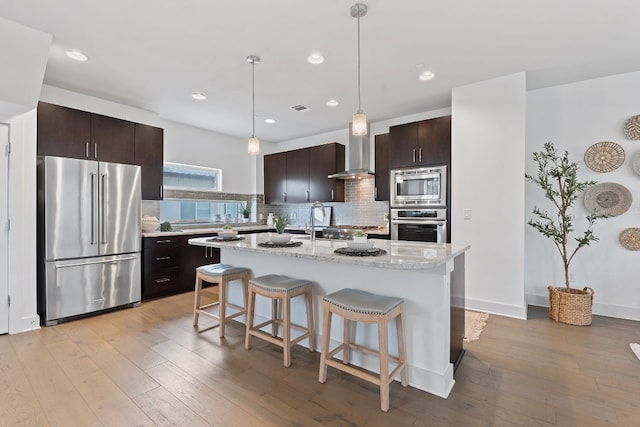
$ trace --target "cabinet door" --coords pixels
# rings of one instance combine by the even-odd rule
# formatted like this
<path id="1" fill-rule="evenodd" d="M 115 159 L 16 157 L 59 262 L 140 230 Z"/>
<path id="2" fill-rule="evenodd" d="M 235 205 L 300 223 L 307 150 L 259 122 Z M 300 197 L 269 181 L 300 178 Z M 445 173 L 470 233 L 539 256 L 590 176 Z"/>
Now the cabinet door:
<path id="1" fill-rule="evenodd" d="M 390 177 L 389 172 L 389 134 L 375 135 L 375 201 L 390 201 L 390 192 L 389 181 Z"/>
<path id="2" fill-rule="evenodd" d="M 323 202 L 344 201 L 344 180 L 330 179 L 327 176 L 344 170 L 344 155 L 345 149 L 343 145 L 334 143 L 308 148 L 309 156 L 309 202 L 319 201 Z"/>
<path id="3" fill-rule="evenodd" d="M 286 187 L 286 153 L 283 152 L 264 156 L 264 185 L 265 203 L 270 204 L 285 203 Z"/>
<path id="4" fill-rule="evenodd" d="M 418 122 L 390 127 L 389 168 L 395 168 L 410 167 L 416 165 L 418 140 Z"/>
<path id="5" fill-rule="evenodd" d="M 305 149 L 292 150 L 286 153 L 286 203 L 304 203 L 310 201 L 309 186 L 309 150 Z"/>
<path id="6" fill-rule="evenodd" d="M 85 159 L 90 158 L 89 146 L 91 137 L 91 114 L 86 112 L 39 101 L 37 111 L 37 155 L 44 155 Z"/>
<path id="7" fill-rule="evenodd" d="M 451 155 L 451 116 L 445 116 L 419 122 L 418 127 L 418 157 L 417 161 L 419 165 L 424 166 L 449 164 Z"/>
<path id="8" fill-rule="evenodd" d="M 193 291 L 195 288 L 195 272 L 198 267 L 209 264 L 220 263 L 220 249 L 190 245 L 187 241 L 192 238 L 212 236 L 211 232 L 210 234 L 194 235 L 182 236 L 180 246 L 180 257 L 181 261 L 180 270 L 180 285 L 179 287 L 181 291 Z"/>
<path id="9" fill-rule="evenodd" d="M 141 189 L 143 200 L 162 200 L 163 168 L 163 129 L 155 127 L 139 124 L 135 124 L 135 139 L 134 160 L 136 164 L 141 166 L 141 176 L 142 180 Z"/>
<path id="10" fill-rule="evenodd" d="M 102 161 L 109 162 L 135 164 L 134 146 L 135 124 L 131 122 L 101 115 L 91 114 L 91 142 L 92 158 Z"/>

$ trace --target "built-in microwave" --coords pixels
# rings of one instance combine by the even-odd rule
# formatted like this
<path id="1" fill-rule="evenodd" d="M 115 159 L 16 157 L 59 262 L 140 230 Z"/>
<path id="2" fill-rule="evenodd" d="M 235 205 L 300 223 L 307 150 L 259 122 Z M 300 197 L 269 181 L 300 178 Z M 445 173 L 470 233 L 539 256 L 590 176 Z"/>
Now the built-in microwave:
<path id="1" fill-rule="evenodd" d="M 436 166 L 406 169 L 398 169 L 390 171 L 390 195 L 391 199 L 390 203 L 392 207 L 423 206 L 446 206 L 447 202 L 447 178 L 446 165 L 441 166 Z"/>

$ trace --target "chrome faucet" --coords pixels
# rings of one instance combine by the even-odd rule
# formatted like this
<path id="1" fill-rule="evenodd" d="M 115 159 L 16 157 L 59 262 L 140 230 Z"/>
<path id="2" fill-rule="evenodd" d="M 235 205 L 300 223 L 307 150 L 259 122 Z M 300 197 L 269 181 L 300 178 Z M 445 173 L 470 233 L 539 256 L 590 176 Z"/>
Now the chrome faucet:
<path id="1" fill-rule="evenodd" d="M 311 209 L 311 231 L 310 240 L 314 242 L 316 238 L 315 233 L 315 224 L 314 209 L 319 208 L 321 208 L 321 211 L 324 219 L 325 212 L 325 208 L 323 204 L 319 201 L 317 201 L 312 204 Z"/>

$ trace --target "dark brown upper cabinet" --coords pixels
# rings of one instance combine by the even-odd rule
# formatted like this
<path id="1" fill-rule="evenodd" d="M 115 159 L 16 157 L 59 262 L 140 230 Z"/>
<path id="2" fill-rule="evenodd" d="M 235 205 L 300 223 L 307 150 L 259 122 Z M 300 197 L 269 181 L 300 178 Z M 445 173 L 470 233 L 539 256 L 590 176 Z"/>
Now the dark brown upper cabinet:
<path id="1" fill-rule="evenodd" d="M 344 201 L 344 182 L 340 180 L 330 179 L 326 176 L 344 170 L 345 149 L 343 145 L 335 143 L 267 155 L 264 158 L 264 182 L 265 204 L 294 203 Z"/>
<path id="2" fill-rule="evenodd" d="M 389 169 L 389 146 L 390 142 L 389 133 L 377 135 L 375 137 L 375 201 L 390 201 L 390 186 L 389 182 L 390 178 Z"/>
<path id="3" fill-rule="evenodd" d="M 432 119 L 390 127 L 389 168 L 402 168 L 416 166 L 425 166 L 449 164 L 451 155 L 451 116 L 445 116 Z"/>
<path id="4" fill-rule="evenodd" d="M 37 154 L 95 160 L 122 163 L 134 164 L 134 123 L 127 121 L 42 102 L 39 101 L 37 115 Z"/>
<path id="5" fill-rule="evenodd" d="M 286 166 L 287 156 L 286 152 L 264 155 L 264 184 L 265 204 L 271 204 L 286 203 Z"/>
<path id="6" fill-rule="evenodd" d="M 141 166 L 141 178 L 142 183 L 141 187 L 142 197 L 143 200 L 161 200 L 163 196 L 163 129 L 151 126 L 140 124 L 135 124 L 135 142 L 134 159 L 136 164 Z"/>

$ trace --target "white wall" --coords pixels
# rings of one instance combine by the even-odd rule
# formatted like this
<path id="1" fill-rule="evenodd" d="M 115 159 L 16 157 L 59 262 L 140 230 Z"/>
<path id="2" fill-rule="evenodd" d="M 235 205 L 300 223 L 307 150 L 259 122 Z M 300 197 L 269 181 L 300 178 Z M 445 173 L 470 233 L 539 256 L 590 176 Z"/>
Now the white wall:
<path id="1" fill-rule="evenodd" d="M 526 318 L 526 307 L 524 299 L 524 163 L 526 84 L 524 72 L 453 89 L 452 97 L 452 242 L 472 245 L 466 259 L 466 304 L 469 308 L 522 318 Z M 463 209 L 470 209 L 471 220 L 463 220 Z"/>
<path id="2" fill-rule="evenodd" d="M 11 298 L 11 305 L 9 311 L 9 333 L 15 333 L 40 327 L 37 312 L 36 285 L 36 125 L 36 110 L 27 113 L 14 117 L 8 121 L 10 125 L 10 140 L 12 147 L 10 162 L 11 162 L 9 178 L 10 189 L 9 202 L 9 215 L 11 223 L 11 228 L 9 234 L 9 255 L 8 259 L 9 273 L 9 294 Z"/>
<path id="3" fill-rule="evenodd" d="M 571 159 L 580 163 L 579 176 L 580 180 L 595 180 L 599 182 L 617 182 L 631 190 L 634 200 L 629 211 L 622 215 L 601 220 L 595 225 L 594 232 L 600 240 L 580 250 L 570 265 L 571 287 L 580 288 L 590 285 L 595 291 L 593 311 L 597 314 L 640 320 L 640 253 L 623 249 L 618 240 L 620 232 L 627 227 L 640 227 L 640 177 L 631 168 L 633 156 L 640 152 L 640 142 L 628 140 L 622 131 L 625 120 L 640 113 L 640 72 L 627 74 L 559 86 L 530 92 L 527 98 L 526 168 L 529 173 L 535 173 L 535 165 L 532 160 L 532 152 L 541 150 L 545 142 L 552 141 L 561 150 L 568 150 Z M 561 260 L 552 242 L 530 227 L 526 225 L 525 268 L 525 285 L 528 302 L 537 305 L 548 305 L 547 285 L 562 286 L 564 282 Z M 619 169 L 608 173 L 594 172 L 583 164 L 584 151 L 591 145 L 602 141 L 611 141 L 621 145 L 626 152 L 626 160 Z M 549 206 L 540 189 L 531 184 L 526 184 L 525 222 L 529 220 L 534 205 L 544 208 Z M 576 232 L 584 229 L 586 210 L 580 198 L 575 205 Z"/>
<path id="4" fill-rule="evenodd" d="M 256 157 L 247 154 L 247 141 L 245 140 L 164 119 L 151 112 L 50 86 L 44 84 L 40 99 L 46 102 L 118 118 L 160 127 L 164 129 L 164 160 L 170 162 L 190 164 L 201 166 L 219 168 L 223 170 L 222 192 L 248 193 L 256 193 Z M 261 144 L 268 147 L 268 143 Z"/>

